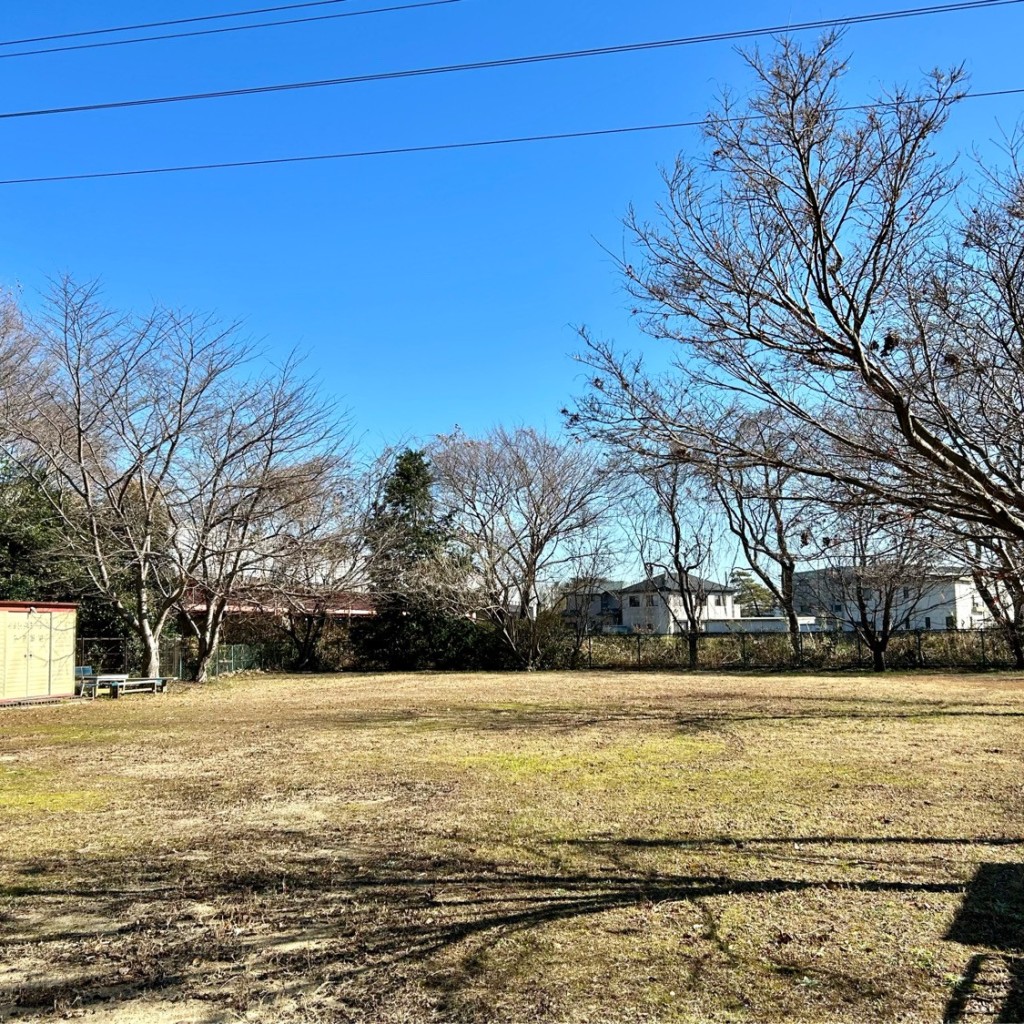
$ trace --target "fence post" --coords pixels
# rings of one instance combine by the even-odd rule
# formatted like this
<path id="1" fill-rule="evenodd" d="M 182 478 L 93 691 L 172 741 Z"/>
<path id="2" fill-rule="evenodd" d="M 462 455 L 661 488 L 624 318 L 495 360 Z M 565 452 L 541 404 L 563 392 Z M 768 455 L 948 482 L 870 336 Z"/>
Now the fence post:
<path id="1" fill-rule="evenodd" d="M 917 664 L 920 669 L 924 667 L 923 649 L 922 646 L 922 632 L 919 628 L 916 632 Z"/>
<path id="2" fill-rule="evenodd" d="M 641 666 L 641 635 L 637 633 L 637 667 L 640 668 Z"/>

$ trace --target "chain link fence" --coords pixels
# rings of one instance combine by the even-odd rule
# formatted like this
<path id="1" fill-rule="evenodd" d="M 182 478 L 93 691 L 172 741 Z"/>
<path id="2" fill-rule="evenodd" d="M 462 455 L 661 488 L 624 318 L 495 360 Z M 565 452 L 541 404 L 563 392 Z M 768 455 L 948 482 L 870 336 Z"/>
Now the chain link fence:
<path id="1" fill-rule="evenodd" d="M 141 647 L 133 638 L 101 637 L 78 637 L 76 644 L 76 665 L 90 665 L 95 673 L 125 673 L 135 676 L 143 674 L 143 657 Z M 279 671 L 285 670 L 292 655 L 290 645 L 277 643 L 260 644 L 221 644 L 207 670 L 210 678 L 235 672 L 248 670 Z M 160 674 L 168 678 L 184 680 L 194 677 L 195 660 L 189 642 L 176 637 L 160 640 Z"/>
<path id="2" fill-rule="evenodd" d="M 76 644 L 76 665 L 90 665 L 96 674 L 109 673 L 128 673 L 135 660 L 131 652 L 132 644 L 124 638 L 112 638 L 78 637 Z"/>
<path id="3" fill-rule="evenodd" d="M 801 653 L 796 656 L 788 633 L 701 634 L 698 639 L 698 668 L 712 670 L 751 670 L 778 671 L 795 668 L 826 670 L 846 670 L 872 667 L 872 654 L 866 643 L 853 632 L 818 632 L 801 634 Z M 901 631 L 892 635 L 886 653 L 886 666 L 891 669 L 949 669 L 978 670 L 1015 668 L 1014 653 L 1002 629 Z M 690 660 L 686 636 L 594 634 L 586 637 L 573 658 L 566 657 L 560 668 L 658 670 L 687 669 Z M 240 671 L 287 671 L 295 655 L 288 643 L 256 644 L 221 644 L 208 669 L 210 679 Z M 77 665 L 91 665 L 95 672 L 141 673 L 141 651 L 132 639 L 83 637 L 77 640 Z M 161 641 L 161 675 L 176 679 L 192 679 L 195 663 L 190 643 L 177 637 Z"/>
<path id="4" fill-rule="evenodd" d="M 702 669 L 781 670 L 796 667 L 829 670 L 871 668 L 873 655 L 865 642 L 853 632 L 817 632 L 800 634 L 801 650 L 798 658 L 788 633 L 749 633 L 731 632 L 727 634 L 701 634 L 698 639 L 698 666 Z M 1002 629 L 972 630 L 944 630 L 898 631 L 890 637 L 885 661 L 889 669 L 986 669 L 1015 667 L 1014 653 Z M 669 636 L 639 634 L 631 635 L 595 635 L 585 638 L 580 661 L 584 667 L 598 669 L 675 669 L 688 667 L 689 656 L 687 638 L 680 635 Z"/>
<path id="5" fill-rule="evenodd" d="M 242 671 L 285 671 L 292 656 L 291 645 L 279 643 L 245 644 L 220 644 L 207 669 L 207 676 L 211 678 Z M 165 676 L 181 680 L 194 678 L 195 656 L 190 643 L 179 638 L 172 638 L 161 642 L 161 673 Z"/>

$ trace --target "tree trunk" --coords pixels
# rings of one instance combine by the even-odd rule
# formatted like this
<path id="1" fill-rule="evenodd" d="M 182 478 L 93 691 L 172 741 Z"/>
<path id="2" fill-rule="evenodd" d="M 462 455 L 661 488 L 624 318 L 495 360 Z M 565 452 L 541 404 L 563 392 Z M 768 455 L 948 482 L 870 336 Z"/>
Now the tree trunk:
<path id="1" fill-rule="evenodd" d="M 886 672 L 886 646 L 875 643 L 869 643 L 872 655 L 872 667 L 875 672 Z"/>
<path id="2" fill-rule="evenodd" d="M 201 683 L 208 681 L 209 675 L 209 667 L 219 647 L 222 614 L 209 615 L 197 635 L 197 660 L 193 677 L 193 681 Z"/>
<path id="3" fill-rule="evenodd" d="M 793 652 L 794 665 L 798 667 L 803 663 L 803 640 L 800 632 L 799 621 L 795 608 L 794 597 L 794 586 L 793 582 L 794 570 L 791 565 L 783 565 L 782 570 L 780 594 L 781 593 L 783 609 L 787 619 L 790 641 Z"/>
<path id="4" fill-rule="evenodd" d="M 227 601 L 226 597 L 214 597 L 210 595 L 207 602 L 207 609 L 201 627 L 193 625 L 197 640 L 197 659 L 193 681 L 202 683 L 208 681 L 209 666 L 218 649 L 222 624 Z"/>
<path id="5" fill-rule="evenodd" d="M 688 667 L 691 671 L 697 669 L 699 664 L 699 632 L 695 629 L 691 628 L 688 632 Z"/>
<path id="6" fill-rule="evenodd" d="M 1014 667 L 1019 670 L 1024 669 L 1024 640 L 1022 640 L 1021 629 L 1016 622 L 1007 622 L 1003 625 L 1003 629 L 1014 660 Z"/>
<path id="7" fill-rule="evenodd" d="M 159 634 L 153 631 L 148 621 L 144 619 L 138 632 L 144 649 L 143 675 L 147 677 L 156 677 L 160 675 Z"/>
<path id="8" fill-rule="evenodd" d="M 197 659 L 193 675 L 193 682 L 204 683 L 208 681 L 209 666 L 216 652 L 217 644 L 215 640 L 211 641 L 205 630 L 198 638 Z"/>
<path id="9" fill-rule="evenodd" d="M 296 654 L 295 671 L 314 671 L 320 668 L 320 661 L 317 650 L 326 622 L 326 612 L 297 619 L 292 618 L 285 632 L 295 648 Z"/>

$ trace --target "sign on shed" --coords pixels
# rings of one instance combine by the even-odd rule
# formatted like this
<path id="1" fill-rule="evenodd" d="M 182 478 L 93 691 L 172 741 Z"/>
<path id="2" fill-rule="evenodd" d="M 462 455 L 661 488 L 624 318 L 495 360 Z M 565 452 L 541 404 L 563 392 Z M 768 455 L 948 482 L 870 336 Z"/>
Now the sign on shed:
<path id="1" fill-rule="evenodd" d="M 72 604 L 13 602 L 0 602 L 0 703 L 74 696 L 75 687 L 74 671 L 76 627 L 76 606 Z"/>

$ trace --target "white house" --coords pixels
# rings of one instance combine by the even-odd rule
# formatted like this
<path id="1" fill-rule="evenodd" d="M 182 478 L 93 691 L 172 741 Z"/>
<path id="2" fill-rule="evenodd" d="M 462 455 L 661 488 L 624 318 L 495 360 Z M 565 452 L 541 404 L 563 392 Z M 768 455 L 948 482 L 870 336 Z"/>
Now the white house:
<path id="1" fill-rule="evenodd" d="M 682 590 L 676 577 L 665 572 L 620 590 L 622 625 L 631 632 L 662 634 L 673 634 L 687 631 L 687 618 Z M 734 620 L 740 618 L 740 606 L 735 603 L 735 588 L 689 575 L 685 581 L 689 593 L 693 594 L 698 606 L 700 620 L 707 629 L 714 620 Z"/>
<path id="2" fill-rule="evenodd" d="M 905 579 L 893 578 L 869 570 L 861 575 L 859 595 L 856 573 L 852 567 L 835 567 L 794 573 L 794 596 L 797 613 L 816 616 L 820 625 L 852 632 L 860 618 L 862 605 L 865 614 L 876 628 L 882 625 L 887 604 L 891 629 L 934 630 L 983 628 L 992 625 L 993 619 L 970 575 L 949 571 L 936 570 L 910 575 Z"/>
<path id="3" fill-rule="evenodd" d="M 597 579 L 577 586 L 568 588 L 562 598 L 562 617 L 573 626 L 596 632 L 620 627 L 622 622 L 620 593 L 626 585 L 624 581 L 616 581 L 604 579 Z"/>

